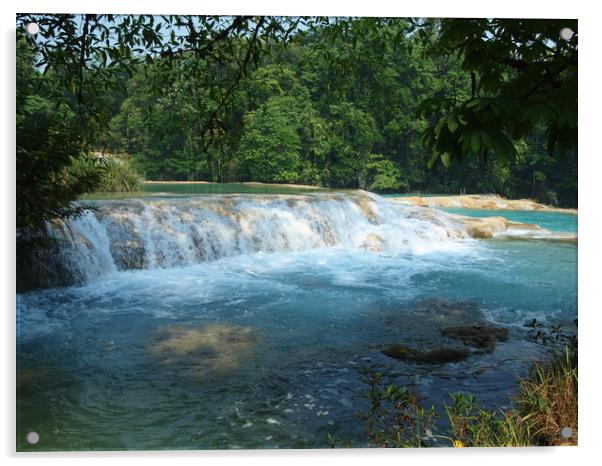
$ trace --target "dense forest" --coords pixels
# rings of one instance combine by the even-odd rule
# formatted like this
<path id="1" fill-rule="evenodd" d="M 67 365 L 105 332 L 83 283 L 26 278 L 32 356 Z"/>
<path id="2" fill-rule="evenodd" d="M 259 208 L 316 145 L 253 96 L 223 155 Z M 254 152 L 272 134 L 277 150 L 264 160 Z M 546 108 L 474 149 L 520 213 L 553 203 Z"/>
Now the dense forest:
<path id="1" fill-rule="evenodd" d="M 430 150 L 422 143 L 422 134 L 430 122 L 417 114 L 419 105 L 424 99 L 437 95 L 463 100 L 471 94 L 470 74 L 462 71 L 458 58 L 428 54 L 416 38 L 404 35 L 404 22 L 372 31 L 361 20 L 353 25 L 361 39 L 351 44 L 319 32 L 271 52 L 237 90 L 231 117 L 221 129 L 223 136 L 218 146 L 204 148 L 199 128 L 208 114 L 218 103 L 187 73 L 188 63 L 180 64 L 183 68 L 180 78 L 161 96 L 153 95 L 151 82 L 162 65 L 141 66 L 127 83 L 125 92 L 111 96 L 115 112 L 98 150 L 131 155 L 135 165 L 147 179 L 166 180 L 253 181 L 309 184 L 338 188 L 359 188 L 379 192 L 399 192 L 418 191 L 440 193 L 457 193 L 461 190 L 473 193 L 494 192 L 510 197 L 531 196 L 548 203 L 576 204 L 576 157 L 553 158 L 547 151 L 543 126 L 531 136 L 515 141 L 518 154 L 513 160 L 505 161 L 481 154 L 448 167 L 438 164 L 429 169 Z M 202 65 L 206 74 L 222 74 L 228 69 L 213 70 Z"/>
<path id="2" fill-rule="evenodd" d="M 334 188 L 359 188 L 377 192 L 496 193 L 509 197 L 531 197 L 550 204 L 575 207 L 577 198 L 576 103 L 576 43 L 566 50 L 547 39 L 524 41 L 524 49 L 504 67 L 498 66 L 501 41 L 487 40 L 488 34 L 530 34 L 543 23 L 514 22 L 509 26 L 482 19 L 448 25 L 419 20 L 358 18 L 291 27 L 283 40 L 273 40 L 262 16 L 222 41 L 238 19 L 227 28 L 216 26 L 216 39 L 200 53 L 179 48 L 143 55 L 151 44 L 175 40 L 181 25 L 170 29 L 145 17 L 141 37 L 147 47 L 139 51 L 138 59 L 119 65 L 137 52 L 124 41 L 110 44 L 108 20 L 87 15 L 63 20 L 66 48 L 59 53 L 52 44 L 63 37 L 32 38 L 19 29 L 17 35 L 17 151 L 18 217 L 23 225 L 35 223 L 45 196 L 53 216 L 69 215 L 72 195 L 103 188 L 102 176 L 107 170 L 122 171 L 125 188 L 135 185 L 136 172 L 149 180 L 249 181 L 310 184 Z M 42 185 L 47 182 L 49 195 L 27 188 L 34 172 L 54 172 L 52 177 L 34 177 Z M 539 99 L 529 107 L 519 107 L 526 117 L 521 119 L 508 100 L 522 104 L 534 95 Z M 56 202 L 54 188 L 59 177 L 63 198 Z M 456 25 L 464 38 L 457 46 L 453 44 Z M 520 98 L 509 84 L 528 88 Z M 529 88 L 527 81 L 542 76 L 541 84 Z M 129 26 L 124 20 L 115 30 L 121 34 Z M 555 71 L 550 71 L 564 56 L 570 57 Z M 556 23 L 544 26 L 557 35 Z M 571 85 L 565 90 L 569 65 Z M 472 33 L 479 41 L 466 42 Z M 49 24 L 62 18 L 46 17 Z M 194 30 L 190 22 L 188 41 Z"/>

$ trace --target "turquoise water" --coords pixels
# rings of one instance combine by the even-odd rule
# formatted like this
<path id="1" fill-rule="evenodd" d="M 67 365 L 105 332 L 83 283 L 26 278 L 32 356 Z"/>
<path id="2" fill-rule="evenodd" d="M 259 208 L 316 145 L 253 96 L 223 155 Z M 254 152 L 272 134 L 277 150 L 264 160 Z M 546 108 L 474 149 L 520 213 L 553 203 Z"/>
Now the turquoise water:
<path id="1" fill-rule="evenodd" d="M 418 192 L 413 192 L 411 193 L 398 193 L 384 194 L 380 194 L 381 197 L 388 198 L 411 197 L 419 196 L 420 197 L 440 197 L 455 196 L 451 194 L 424 193 Z"/>
<path id="2" fill-rule="evenodd" d="M 365 371 L 380 371 L 388 382 L 414 387 L 429 402 L 449 401 L 449 392 L 471 391 L 487 406 L 507 406 L 516 390 L 516 377 L 526 371 L 526 361 L 540 354 L 541 348 L 525 340 L 523 324 L 530 319 L 570 322 L 577 314 L 576 245 L 543 241 L 460 241 L 453 247 L 428 251 L 399 250 L 376 253 L 335 246 L 302 251 L 245 254 L 184 267 L 112 272 L 82 286 L 44 290 L 18 295 L 18 450 L 270 448 L 327 448 L 328 433 L 351 441 L 357 446 L 366 445 L 364 428 L 356 413 L 369 409 Z M 511 340 L 499 344 L 493 353 L 471 357 L 463 363 L 420 367 L 391 359 L 380 353 L 384 345 L 392 343 L 423 345 L 439 338 L 433 331 L 432 323 L 414 311 L 428 300 L 471 301 L 481 307 L 486 318 L 510 328 Z M 214 348 L 208 358 L 193 351 L 166 355 L 159 350 L 172 333 L 203 339 L 207 329 L 221 329 L 229 335 L 225 348 Z M 565 231 L 567 219 L 561 216 L 546 217 L 550 230 Z M 25 433 L 35 430 L 42 440 L 35 447 L 25 444 Z M 524 221 L 535 222 L 540 213 L 521 213 Z"/>
<path id="3" fill-rule="evenodd" d="M 324 190 L 324 188 L 298 187 L 279 184 L 272 185 L 268 184 L 238 183 L 194 183 L 190 184 L 182 183 L 162 183 L 158 184 L 145 184 L 142 190 L 146 193 L 155 193 L 192 194 L 301 194 L 316 191 Z"/>
<path id="4" fill-rule="evenodd" d="M 328 190 L 328 188 L 312 187 L 299 187 L 292 185 L 288 186 L 283 184 L 240 183 L 193 183 L 189 184 L 185 183 L 148 183 L 143 186 L 143 193 L 150 193 L 185 194 L 187 195 L 196 194 L 300 194 L 318 191 Z M 446 194 L 420 193 L 400 193 L 396 194 L 383 194 L 382 197 L 396 197 L 421 196 L 427 197 L 440 196 L 446 196 Z"/>
<path id="5" fill-rule="evenodd" d="M 144 185 L 143 190 L 146 193 L 198 194 L 301 194 L 324 190 L 327 188 L 311 187 L 298 187 L 293 185 L 289 186 L 282 184 L 242 183 L 193 183 L 189 184 L 185 183 L 148 183 Z"/>
<path id="6" fill-rule="evenodd" d="M 83 200 L 124 199 L 139 198 L 187 197 L 193 195 L 239 194 L 302 194 L 314 192 L 330 191 L 326 188 L 314 187 L 300 187 L 292 185 L 278 184 L 244 183 L 191 183 L 164 182 L 160 183 L 145 183 L 142 187 L 142 191 L 130 192 L 118 192 L 112 193 L 102 192 L 87 194 L 82 197 Z"/>
<path id="7" fill-rule="evenodd" d="M 476 217 L 502 216 L 511 221 L 536 224 L 553 232 L 566 232 L 577 233 L 578 216 L 566 213 L 534 211 L 517 211 L 509 210 L 477 209 L 449 208 L 439 208 L 439 210 L 452 213 Z"/>
<path id="8" fill-rule="evenodd" d="M 316 192 L 333 191 L 327 188 L 313 187 L 298 187 L 293 185 L 275 184 L 247 183 L 166 183 L 148 183 L 143 185 L 142 191 L 132 192 L 106 193 L 102 192 L 85 195 L 83 199 L 115 199 L 142 198 L 172 196 L 207 195 L 222 194 L 302 194 Z M 438 196 L 436 197 L 447 196 L 446 194 L 418 193 L 399 193 L 395 194 L 382 194 L 381 197 L 388 198 L 416 196 L 429 197 Z M 335 190 L 339 192 L 354 191 L 352 190 Z"/>

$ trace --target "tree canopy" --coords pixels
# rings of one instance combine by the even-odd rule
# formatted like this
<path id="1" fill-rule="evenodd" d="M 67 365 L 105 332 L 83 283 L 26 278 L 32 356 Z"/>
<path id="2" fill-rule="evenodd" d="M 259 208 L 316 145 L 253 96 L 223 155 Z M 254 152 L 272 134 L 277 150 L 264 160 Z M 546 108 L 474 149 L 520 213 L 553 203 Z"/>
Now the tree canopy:
<path id="1" fill-rule="evenodd" d="M 424 142 L 433 149 L 433 157 L 439 157 L 444 164 L 470 154 L 491 153 L 505 160 L 516 157 L 517 150 L 513 142 L 533 134 L 540 124 L 545 130 L 548 153 L 564 155 L 577 148 L 577 20 L 453 19 L 443 19 L 434 46 L 436 53 L 457 56 L 462 70 L 471 74 L 471 95 L 461 100 L 454 96 L 435 96 L 423 102 L 419 110 L 427 117 L 443 113 L 425 133 Z M 567 35 L 566 39 L 560 36 L 563 28 Z"/>

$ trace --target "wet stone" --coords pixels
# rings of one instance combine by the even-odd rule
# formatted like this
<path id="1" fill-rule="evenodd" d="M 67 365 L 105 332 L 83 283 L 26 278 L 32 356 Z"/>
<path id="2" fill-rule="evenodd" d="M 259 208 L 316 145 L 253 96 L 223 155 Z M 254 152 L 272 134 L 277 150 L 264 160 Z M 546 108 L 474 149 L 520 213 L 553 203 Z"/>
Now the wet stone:
<path id="1" fill-rule="evenodd" d="M 477 323 L 472 325 L 458 326 L 452 326 L 441 328 L 441 335 L 462 341 L 467 346 L 488 352 L 492 352 L 497 341 L 506 341 L 508 338 L 508 329 L 501 327 L 483 323 Z"/>
<path id="2" fill-rule="evenodd" d="M 443 364 L 457 362 L 464 360 L 470 355 L 470 351 L 464 347 L 440 347 L 432 349 L 423 350 L 402 345 L 389 345 L 381 352 L 392 358 L 412 363 L 425 364 Z"/>
<path id="3" fill-rule="evenodd" d="M 456 325 L 466 325 L 479 322 L 483 316 L 481 309 L 478 303 L 471 301 L 449 301 L 438 298 L 429 298 L 420 301 L 415 304 L 413 309 L 409 314 L 409 318 L 416 321 L 427 321 L 436 325 L 440 325 L 452 323 Z"/>

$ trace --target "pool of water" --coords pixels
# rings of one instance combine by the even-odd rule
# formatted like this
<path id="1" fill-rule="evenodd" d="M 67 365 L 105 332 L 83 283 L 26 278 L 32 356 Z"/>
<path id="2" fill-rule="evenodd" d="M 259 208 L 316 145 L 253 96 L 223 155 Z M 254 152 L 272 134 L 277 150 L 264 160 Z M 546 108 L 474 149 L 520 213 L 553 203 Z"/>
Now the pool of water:
<path id="1" fill-rule="evenodd" d="M 479 209 L 449 208 L 437 208 L 440 210 L 447 212 L 475 217 L 503 216 L 509 220 L 516 222 L 536 224 L 551 231 L 558 232 L 567 232 L 576 233 L 578 225 L 578 216 L 572 214 L 556 212 L 532 211 L 515 211 L 511 210 Z"/>
<path id="2" fill-rule="evenodd" d="M 381 197 L 388 198 L 411 197 L 443 197 L 456 196 L 453 194 L 445 194 L 429 193 L 413 192 L 411 193 L 396 193 L 380 194 Z"/>
<path id="3" fill-rule="evenodd" d="M 293 185 L 258 183 L 202 183 L 163 182 L 159 183 L 145 183 L 141 191 L 131 192 L 107 193 L 103 192 L 88 194 L 83 197 L 84 200 L 113 199 L 142 198 L 181 197 L 195 195 L 236 194 L 301 194 L 315 192 L 327 191 L 327 188 L 298 186 Z"/>
<path id="4" fill-rule="evenodd" d="M 333 190 L 328 188 L 279 184 L 257 183 L 202 183 L 163 182 L 159 183 L 145 183 L 141 191 L 111 193 L 101 192 L 84 195 L 83 200 L 113 199 L 144 198 L 179 197 L 194 195 L 237 194 L 302 194 L 314 192 L 323 192 L 327 191 L 348 192 L 355 191 L 350 189 Z M 445 194 L 418 193 L 399 193 L 395 194 L 382 194 L 381 197 L 391 198 L 417 196 L 428 197 L 435 197 L 449 196 Z"/>
<path id="5" fill-rule="evenodd" d="M 449 392 L 471 391 L 487 406 L 507 407 L 517 388 L 515 379 L 542 350 L 525 339 L 523 323 L 530 319 L 570 322 L 577 314 L 576 245 L 543 241 L 457 240 L 457 247 L 427 251 L 408 250 L 373 252 L 352 249 L 343 245 L 306 250 L 250 253 L 183 267 L 115 271 L 80 286 L 43 290 L 17 295 L 18 422 L 18 450 L 273 448 L 327 448 L 328 433 L 351 441 L 357 446 L 367 445 L 363 426 L 356 413 L 369 409 L 365 372 L 379 371 L 388 382 L 414 387 L 429 402 L 449 401 Z M 499 343 L 493 353 L 471 356 L 466 362 L 422 367 L 391 359 L 380 352 L 385 344 L 396 343 L 423 345 L 437 339 L 430 321 L 416 310 L 437 302 L 468 301 L 480 308 L 487 319 L 510 328 L 510 341 Z M 551 230 L 564 231 L 566 219 L 557 215 L 546 219 Z M 30 430 L 40 433 L 40 443 L 32 447 L 23 440 Z M 540 213 L 520 213 L 522 220 L 537 224 Z"/>

